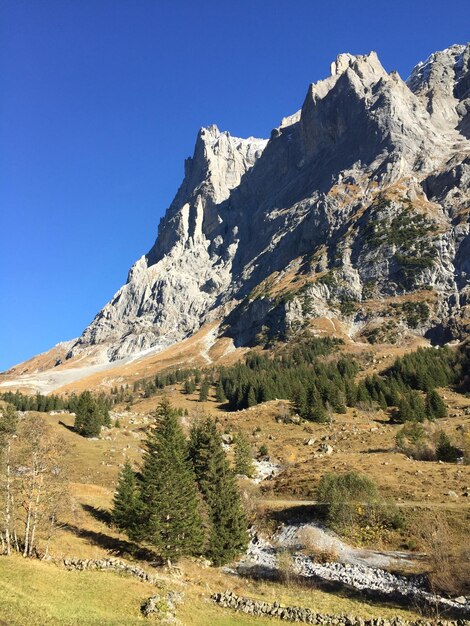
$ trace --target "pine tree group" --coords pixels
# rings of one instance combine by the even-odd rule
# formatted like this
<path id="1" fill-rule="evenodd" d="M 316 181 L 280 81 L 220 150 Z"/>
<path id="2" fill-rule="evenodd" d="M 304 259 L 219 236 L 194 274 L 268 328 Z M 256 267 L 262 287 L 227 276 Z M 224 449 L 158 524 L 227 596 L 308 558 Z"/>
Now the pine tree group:
<path id="1" fill-rule="evenodd" d="M 85 391 L 73 400 L 72 407 L 76 415 L 74 426 L 75 430 L 84 437 L 98 437 L 101 431 L 101 427 L 110 425 L 109 413 L 107 404 L 102 396 L 95 397 L 89 391 Z"/>
<path id="2" fill-rule="evenodd" d="M 230 561 L 247 547 L 248 541 L 247 526 L 245 517 L 234 475 L 230 468 L 222 446 L 222 440 L 217 430 L 215 422 L 209 418 L 194 427 L 191 432 L 190 445 L 190 455 L 194 468 L 198 485 L 207 507 L 209 522 L 209 534 L 206 555 L 212 560 L 215 565 L 221 565 Z"/>
<path id="3" fill-rule="evenodd" d="M 175 413 L 172 409 L 168 399 L 164 398 L 159 405 L 156 417 L 156 426 L 148 435 L 141 473 L 141 499 L 142 503 L 141 520 L 139 533 L 156 549 L 163 558 L 173 560 L 182 556 L 200 554 L 203 547 L 202 521 L 198 511 L 198 501 L 194 475 L 188 456 L 188 448 Z"/>
<path id="4" fill-rule="evenodd" d="M 156 415 L 156 423 L 147 436 L 146 448 L 140 473 L 135 473 L 128 461 L 121 472 L 114 497 L 113 516 L 114 523 L 132 538 L 151 545 L 164 560 L 176 560 L 182 556 L 204 554 L 217 565 L 228 562 L 245 549 L 248 541 L 247 525 L 238 488 L 224 452 L 221 438 L 213 421 L 208 419 L 198 424 L 191 429 L 189 446 L 178 423 L 177 414 L 166 398 L 160 402 Z M 203 517 L 208 519 L 203 525 Z"/>

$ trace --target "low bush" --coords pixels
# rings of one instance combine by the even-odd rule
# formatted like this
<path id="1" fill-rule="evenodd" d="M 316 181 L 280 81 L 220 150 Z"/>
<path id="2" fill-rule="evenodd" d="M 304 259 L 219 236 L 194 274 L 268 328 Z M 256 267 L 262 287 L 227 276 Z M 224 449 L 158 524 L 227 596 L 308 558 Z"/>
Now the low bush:
<path id="1" fill-rule="evenodd" d="M 462 542 L 452 525 L 451 520 L 441 511 L 422 511 L 419 517 L 410 528 L 410 534 L 418 543 L 418 548 L 426 553 L 429 567 L 428 578 L 431 590 L 436 593 L 447 593 L 452 595 L 467 594 L 470 589 L 470 572 L 468 565 L 470 554 L 468 546 Z"/>
<path id="2" fill-rule="evenodd" d="M 387 528 L 398 528 L 402 526 L 402 517 L 394 503 L 385 500 L 381 495 L 375 482 L 367 476 L 354 472 L 349 472 L 344 474 L 328 473 L 323 476 L 318 486 L 317 497 L 323 508 L 326 521 L 331 528 L 339 531 L 350 530 L 354 527 L 361 526 L 367 526 Z"/>
<path id="3" fill-rule="evenodd" d="M 299 539 L 302 545 L 303 552 L 318 563 L 324 564 L 329 563 L 336 562 L 340 559 L 333 539 L 327 541 L 319 529 L 312 527 L 304 527 L 299 533 Z"/>
<path id="4" fill-rule="evenodd" d="M 451 438 L 443 430 L 437 429 L 435 425 L 429 422 L 422 423 L 412 422 L 407 422 L 396 435 L 396 444 L 397 450 L 416 460 L 427 461 L 435 461 L 437 460 L 450 463 L 455 463 L 460 457 L 464 456 L 464 451 L 455 445 Z"/>
<path id="5" fill-rule="evenodd" d="M 436 459 L 436 450 L 430 435 L 429 428 L 418 422 L 408 422 L 401 428 L 396 437 L 396 446 L 398 451 L 403 453 L 410 458 L 426 461 L 432 461 Z"/>

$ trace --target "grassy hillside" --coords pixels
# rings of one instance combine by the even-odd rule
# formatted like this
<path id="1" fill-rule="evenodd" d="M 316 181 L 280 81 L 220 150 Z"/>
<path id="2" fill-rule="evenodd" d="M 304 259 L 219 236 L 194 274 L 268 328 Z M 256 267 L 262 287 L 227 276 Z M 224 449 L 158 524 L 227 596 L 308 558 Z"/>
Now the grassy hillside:
<path id="1" fill-rule="evenodd" d="M 13 556 L 8 558 L 0 558 L 0 623 L 12 626 L 50 626 L 131 626 L 155 621 L 141 616 L 140 606 L 143 601 L 158 591 L 154 586 L 115 573 L 88 571 L 83 572 L 67 571 L 50 563 Z M 168 578 L 167 588 L 183 591 L 185 602 L 177 612 L 177 616 L 185 626 L 248 626 L 258 624 L 280 624 L 276 619 L 256 618 L 233 613 L 213 605 L 208 598 L 211 592 L 222 589 L 228 584 L 238 592 L 270 602 L 279 601 L 285 604 L 297 604 L 323 612 L 356 614 L 365 618 L 377 616 L 390 617 L 397 615 L 410 619 L 416 617 L 413 613 L 390 607 L 380 607 L 316 590 L 293 586 L 286 587 L 276 584 L 247 582 L 227 578 L 216 571 L 203 570 L 192 562 L 183 565 L 184 576 Z"/>
<path id="2" fill-rule="evenodd" d="M 391 423 L 387 412 L 377 407 L 349 407 L 344 414 L 334 414 L 330 424 L 308 422 L 294 423 L 285 418 L 288 404 L 282 400 L 272 400 L 244 410 L 229 412 L 215 399 L 215 389 L 211 388 L 207 401 L 199 402 L 199 393 L 184 393 L 183 384 L 177 383 L 164 389 L 173 405 L 188 413 L 181 420 L 186 431 L 193 420 L 203 415 L 216 417 L 222 432 L 233 435 L 240 431 L 244 433 L 256 457 L 261 446 L 267 446 L 269 459 L 281 467 L 280 475 L 259 484 L 246 480 L 241 481 L 251 513 L 257 515 L 257 526 L 268 530 L 291 514 L 291 507 L 315 500 L 317 484 L 326 472 L 358 471 L 372 477 L 384 494 L 393 498 L 411 521 L 424 519 L 430 511 L 438 510 L 452 522 L 458 544 L 465 544 L 470 520 L 470 498 L 466 496 L 470 482 L 470 465 L 412 460 L 396 450 L 395 438 L 402 425 Z M 146 432 L 161 394 L 144 397 L 144 393 L 137 392 L 132 403 L 114 406 L 111 427 L 103 430 L 101 439 L 84 439 L 73 430 L 74 416 L 67 414 L 40 414 L 66 442 L 71 502 L 61 517 L 61 526 L 51 544 L 50 553 L 55 557 L 99 558 L 112 555 L 131 561 L 143 556 L 138 547 L 109 524 L 109 512 L 118 473 L 127 457 L 139 465 Z M 147 621 L 140 613 L 141 602 L 156 592 L 155 586 L 109 572 L 70 572 L 50 563 L 13 556 L 0 558 L 0 624 L 19 625 L 71 624 L 130 625 Z M 279 621 L 234 614 L 209 603 L 210 593 L 230 589 L 238 594 L 273 602 L 309 607 L 325 613 L 347 613 L 365 617 L 390 617 L 398 614 L 411 619 L 413 614 L 394 607 L 368 603 L 356 597 L 321 591 L 312 586 L 258 582 L 235 577 L 192 560 L 181 562 L 181 574 L 170 574 L 163 569 L 158 569 L 168 589 L 183 591 L 185 602 L 178 610 L 178 618 L 187 626 L 271 624 Z M 455 442 L 470 430 L 470 398 L 447 388 L 440 390 L 448 408 L 449 416 L 435 421 L 435 427 L 444 430 Z M 421 548 L 408 540 L 409 530 L 349 537 L 350 541 L 377 548 Z M 358 377 L 378 372 L 390 365 L 398 352 L 372 354 L 361 351 L 355 354 L 363 369 Z M 323 443 L 332 447 L 332 454 L 320 451 Z M 233 459 L 233 446 L 228 446 L 228 457 Z M 144 561 L 142 565 L 150 571 L 151 565 Z M 303 509 L 304 515 L 314 509 Z M 114 426 L 116 416 L 120 427 Z"/>

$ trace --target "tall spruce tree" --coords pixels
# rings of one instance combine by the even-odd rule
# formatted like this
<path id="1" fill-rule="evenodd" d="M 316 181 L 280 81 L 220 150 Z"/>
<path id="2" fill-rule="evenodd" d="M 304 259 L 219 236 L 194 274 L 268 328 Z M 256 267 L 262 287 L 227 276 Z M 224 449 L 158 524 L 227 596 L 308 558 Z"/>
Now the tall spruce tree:
<path id="1" fill-rule="evenodd" d="M 234 444 L 235 442 L 235 473 L 247 476 L 248 478 L 252 477 L 254 473 L 254 469 L 252 451 L 248 441 L 243 433 L 240 432 L 236 434 Z"/>
<path id="2" fill-rule="evenodd" d="M 256 405 L 257 404 L 257 400 L 256 396 L 255 389 L 250 385 L 247 392 L 247 397 L 246 401 L 247 407 L 251 407 Z"/>
<path id="3" fill-rule="evenodd" d="M 141 515 L 141 505 L 140 492 L 136 476 L 128 459 L 127 459 L 119 477 L 114 497 L 113 504 L 112 517 L 115 524 L 119 529 L 124 531 L 131 537 L 136 539 L 139 535 L 139 523 Z"/>
<path id="4" fill-rule="evenodd" d="M 201 382 L 199 392 L 199 401 L 202 402 L 207 401 L 210 388 L 209 380 L 206 378 Z"/>
<path id="5" fill-rule="evenodd" d="M 73 408 L 76 415 L 74 426 L 75 430 L 84 437 L 98 437 L 101 431 L 101 427 L 104 423 L 104 418 L 102 406 L 99 405 L 96 400 L 89 391 L 84 391 L 76 400 L 75 405 Z"/>
<path id="6" fill-rule="evenodd" d="M 418 392 L 412 390 L 410 393 L 410 403 L 412 410 L 414 414 L 414 419 L 419 422 L 424 421 L 426 417 L 425 404 L 422 398 Z"/>
<path id="7" fill-rule="evenodd" d="M 216 389 L 216 398 L 217 402 L 222 403 L 226 402 L 227 400 L 223 386 L 221 381 L 219 381 L 217 386 Z"/>
<path id="8" fill-rule="evenodd" d="M 207 507 L 210 524 L 209 538 L 206 553 L 215 565 L 221 565 L 230 561 L 246 549 L 248 542 L 247 524 L 241 501 L 240 494 L 233 473 L 230 468 L 222 446 L 222 441 L 213 420 L 208 418 L 193 427 L 190 438 L 190 454 L 199 487 Z"/>
<path id="9" fill-rule="evenodd" d="M 309 407 L 308 414 L 308 420 L 319 423 L 328 423 L 330 418 L 321 400 L 317 399 L 312 406 Z"/>
<path id="10" fill-rule="evenodd" d="M 447 409 L 445 404 L 438 392 L 433 388 L 426 396 L 426 411 L 428 419 L 442 418 L 447 416 Z"/>
<path id="11" fill-rule="evenodd" d="M 176 415 L 167 398 L 163 398 L 156 412 L 156 427 L 148 433 L 141 474 L 142 513 L 141 522 L 142 537 L 157 549 L 162 558 L 169 560 L 177 560 L 180 556 L 201 554 L 204 540 L 202 522 L 199 512 L 198 499 L 194 473 L 188 457 L 188 447 Z"/>

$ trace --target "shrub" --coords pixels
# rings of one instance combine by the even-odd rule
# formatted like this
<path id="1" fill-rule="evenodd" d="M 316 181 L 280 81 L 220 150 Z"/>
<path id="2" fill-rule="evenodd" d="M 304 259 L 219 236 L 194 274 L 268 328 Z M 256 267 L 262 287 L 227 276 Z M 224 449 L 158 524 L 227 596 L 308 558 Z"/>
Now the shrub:
<path id="1" fill-rule="evenodd" d="M 325 285 L 329 287 L 334 287 L 336 284 L 336 280 L 333 272 L 328 270 L 325 274 L 318 278 L 317 283 Z"/>
<path id="2" fill-rule="evenodd" d="M 407 422 L 397 434 L 396 439 L 396 445 L 398 450 L 413 459 L 425 461 L 433 461 L 437 460 L 450 463 L 455 462 L 464 455 L 464 451 L 455 446 L 447 434 L 442 430 L 436 430 L 435 425 L 429 422 L 423 424 L 415 422 Z"/>
<path id="3" fill-rule="evenodd" d="M 429 305 L 425 302 L 415 302 L 409 301 L 402 304 L 402 309 L 404 313 L 407 324 L 412 328 L 417 328 L 421 324 L 425 322 L 429 319 L 430 313 Z"/>
<path id="4" fill-rule="evenodd" d="M 436 443 L 436 455 L 439 460 L 445 462 L 456 462 L 458 458 L 462 456 L 463 452 L 452 444 L 451 440 L 448 436 L 443 430 L 438 433 L 437 445 Z"/>
<path id="5" fill-rule="evenodd" d="M 464 462 L 465 464 L 470 465 L 470 429 L 465 427 L 462 433 L 462 439 L 461 443 L 462 447 Z"/>
<path id="6" fill-rule="evenodd" d="M 440 511 L 421 511 L 419 517 L 410 530 L 412 537 L 418 541 L 419 549 L 427 552 L 430 569 L 428 576 L 431 589 L 435 594 L 444 592 L 455 596 L 467 592 L 470 585 L 470 574 L 468 566 L 469 553 L 468 548 L 459 538 L 455 531 L 450 525 L 444 513 Z"/>
<path id="7" fill-rule="evenodd" d="M 328 540 L 317 528 L 306 526 L 299 532 L 298 537 L 301 543 L 303 551 L 306 555 L 312 558 L 317 562 L 323 564 L 335 562 L 339 560 L 338 552 L 333 538 Z"/>
<path id="8" fill-rule="evenodd" d="M 356 310 L 356 305 L 353 301 L 349 300 L 344 300 L 340 303 L 339 307 L 340 311 L 343 316 L 348 316 L 353 314 Z"/>
<path id="9" fill-rule="evenodd" d="M 295 562 L 293 556 L 290 551 L 284 548 L 278 552 L 277 559 L 277 565 L 279 577 L 283 584 L 289 586 L 295 577 Z"/>
<path id="10" fill-rule="evenodd" d="M 329 526 L 340 531 L 358 525 L 364 525 L 392 527 L 399 527 L 401 523 L 401 516 L 393 503 L 388 503 L 382 498 L 374 481 L 366 475 L 362 475 L 355 472 L 350 472 L 343 474 L 327 473 L 321 479 L 317 493 L 317 498 L 324 508 L 325 517 Z"/>
<path id="11" fill-rule="evenodd" d="M 396 442 L 397 450 L 416 460 L 431 461 L 436 459 L 436 450 L 430 435 L 429 428 L 427 428 L 420 423 L 414 422 L 408 422 L 401 428 L 396 437 Z"/>

